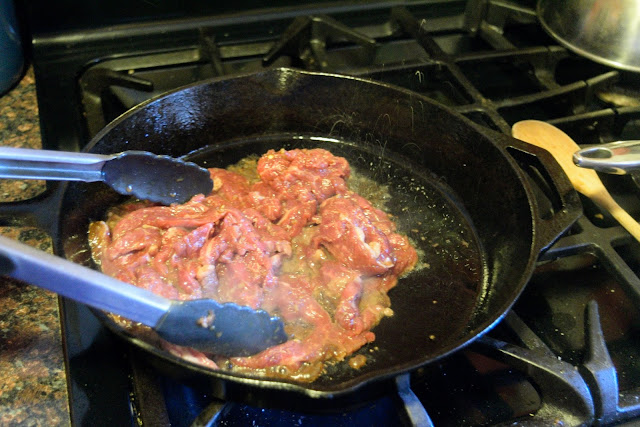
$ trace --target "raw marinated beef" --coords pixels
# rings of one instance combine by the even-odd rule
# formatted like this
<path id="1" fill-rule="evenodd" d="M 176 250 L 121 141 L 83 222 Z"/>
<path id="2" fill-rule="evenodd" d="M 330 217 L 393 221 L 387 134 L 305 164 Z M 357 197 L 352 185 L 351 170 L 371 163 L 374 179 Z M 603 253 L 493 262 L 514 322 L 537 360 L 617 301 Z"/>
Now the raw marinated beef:
<path id="1" fill-rule="evenodd" d="M 247 161 L 228 170 L 210 169 L 215 188 L 210 195 L 199 195 L 183 205 L 159 206 L 136 202 L 113 208 L 106 220 L 91 224 L 89 235 L 93 256 L 105 273 L 169 298 L 182 299 L 209 298 L 263 309 L 282 318 L 290 338 L 287 342 L 250 357 L 222 359 L 214 355 L 205 355 L 219 366 L 242 371 L 311 381 L 321 374 L 324 362 L 341 360 L 375 338 L 372 328 L 385 316 L 393 314 L 387 292 L 396 285 L 398 278 L 412 269 L 417 260 L 416 251 L 405 236 L 398 234 L 388 215 L 347 188 L 350 168 L 346 160 L 322 149 L 299 149 L 288 151 L 269 151 L 256 162 Z M 184 353 L 191 360 L 202 360 L 206 356 L 190 350 Z M 182 354 L 174 346 L 164 345 L 175 354 Z"/>

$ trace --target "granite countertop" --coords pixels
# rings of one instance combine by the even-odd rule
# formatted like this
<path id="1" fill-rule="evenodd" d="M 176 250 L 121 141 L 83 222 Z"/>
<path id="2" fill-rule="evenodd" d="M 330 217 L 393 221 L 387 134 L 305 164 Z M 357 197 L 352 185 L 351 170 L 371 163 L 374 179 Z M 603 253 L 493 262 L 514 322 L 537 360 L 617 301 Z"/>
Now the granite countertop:
<path id="1" fill-rule="evenodd" d="M 71 425 L 70 418 L 58 299 L 55 294 L 0 275 L 0 425 L 50 426 Z M 41 143 L 34 75 L 30 68 L 15 88 L 0 97 L 0 145 L 30 148 L 41 148 Z M 30 199 L 45 190 L 45 184 L 41 181 L 0 180 L 0 202 L 6 202 Z M 51 241 L 44 232 L 31 227 L 0 227 L 0 233 L 51 252 Z"/>

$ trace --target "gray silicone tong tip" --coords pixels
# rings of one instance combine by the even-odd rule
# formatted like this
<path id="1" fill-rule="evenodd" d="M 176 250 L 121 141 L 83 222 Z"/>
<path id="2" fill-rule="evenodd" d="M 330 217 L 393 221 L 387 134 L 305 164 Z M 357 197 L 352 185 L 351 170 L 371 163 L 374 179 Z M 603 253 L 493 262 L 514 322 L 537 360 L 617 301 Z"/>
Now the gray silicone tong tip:
<path id="1" fill-rule="evenodd" d="M 143 199 L 168 205 L 174 203 L 184 203 L 197 194 L 208 195 L 214 187 L 208 170 L 193 163 L 162 155 L 157 155 L 148 152 L 128 151 L 118 155 L 113 159 L 105 163 L 102 169 L 103 181 L 120 194 L 130 195 Z"/>
<path id="2" fill-rule="evenodd" d="M 233 303 L 220 304 L 212 300 L 174 301 L 167 314 L 155 328 L 156 332 L 168 341 L 180 345 L 185 345 L 203 352 L 226 356 L 249 356 L 286 341 L 287 337 L 281 320 L 262 310 L 257 311 L 245 306 L 240 306 Z M 201 313 L 195 323 L 188 327 L 184 326 L 193 322 L 194 313 Z"/>

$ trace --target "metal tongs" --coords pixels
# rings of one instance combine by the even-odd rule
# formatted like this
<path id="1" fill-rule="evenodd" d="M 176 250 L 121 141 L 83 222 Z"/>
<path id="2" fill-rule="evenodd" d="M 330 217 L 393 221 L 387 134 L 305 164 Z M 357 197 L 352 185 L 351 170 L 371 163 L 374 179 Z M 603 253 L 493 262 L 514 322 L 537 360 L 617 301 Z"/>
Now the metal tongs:
<path id="1" fill-rule="evenodd" d="M 586 147 L 576 152 L 573 156 L 574 163 L 578 166 L 595 170 L 600 172 L 612 174 L 626 174 L 632 171 L 640 169 L 640 141 L 632 140 L 628 141 L 619 141 Z"/>
<path id="2" fill-rule="evenodd" d="M 120 281 L 88 268 L 35 249 L 25 244 L 0 236 L 0 273 L 19 279 L 98 309 L 110 312 L 151 327 L 164 339 L 175 344 L 193 348 L 206 353 L 224 356 L 248 356 L 288 340 L 282 321 L 264 311 L 260 311 L 230 303 L 222 304 L 210 299 L 184 301 L 170 300 L 143 289 Z"/>
<path id="3" fill-rule="evenodd" d="M 197 194 L 209 194 L 213 186 L 208 170 L 190 162 L 168 156 L 158 155 L 144 151 L 126 151 L 111 155 L 4 147 L 0 147 L 0 178 L 36 179 L 95 182 L 101 181 L 110 186 L 119 193 L 167 205 L 174 203 L 184 203 Z"/>

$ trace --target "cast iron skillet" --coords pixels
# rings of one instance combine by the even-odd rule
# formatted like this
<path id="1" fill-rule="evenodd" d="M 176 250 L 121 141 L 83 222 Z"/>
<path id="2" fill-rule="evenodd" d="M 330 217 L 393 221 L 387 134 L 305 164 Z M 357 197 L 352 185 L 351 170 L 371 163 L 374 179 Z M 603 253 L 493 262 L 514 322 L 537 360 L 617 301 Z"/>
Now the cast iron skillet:
<path id="1" fill-rule="evenodd" d="M 408 90 L 362 79 L 285 69 L 275 69 L 254 74 L 213 80 L 183 88 L 134 108 L 110 124 L 89 143 L 85 150 L 94 153 L 113 153 L 125 150 L 144 150 L 178 157 L 184 155 L 206 167 L 224 167 L 250 154 L 261 154 L 270 148 L 324 147 L 346 158 L 356 170 L 387 186 L 392 197 L 386 204 L 403 231 L 416 243 L 423 255 L 421 267 L 402 280 L 390 295 L 395 316 L 385 319 L 375 328 L 376 342 L 358 351 L 369 358 L 365 366 L 356 371 L 343 362 L 328 368 L 328 372 L 312 383 L 258 378 L 202 368 L 174 357 L 124 332 L 103 318 L 116 333 L 145 351 L 153 363 L 181 376 L 211 379 L 222 398 L 235 386 L 254 394 L 257 390 L 277 390 L 314 397 L 334 398 L 434 361 L 465 346 L 497 324 L 514 303 L 530 277 L 539 254 L 575 221 L 582 211 L 577 195 L 556 162 L 546 151 L 479 126 L 447 108 Z M 58 226 L 53 232 L 58 254 L 91 266 L 86 235 L 88 222 L 103 218 L 106 209 L 122 199 L 103 184 L 69 183 L 61 200 Z"/>

